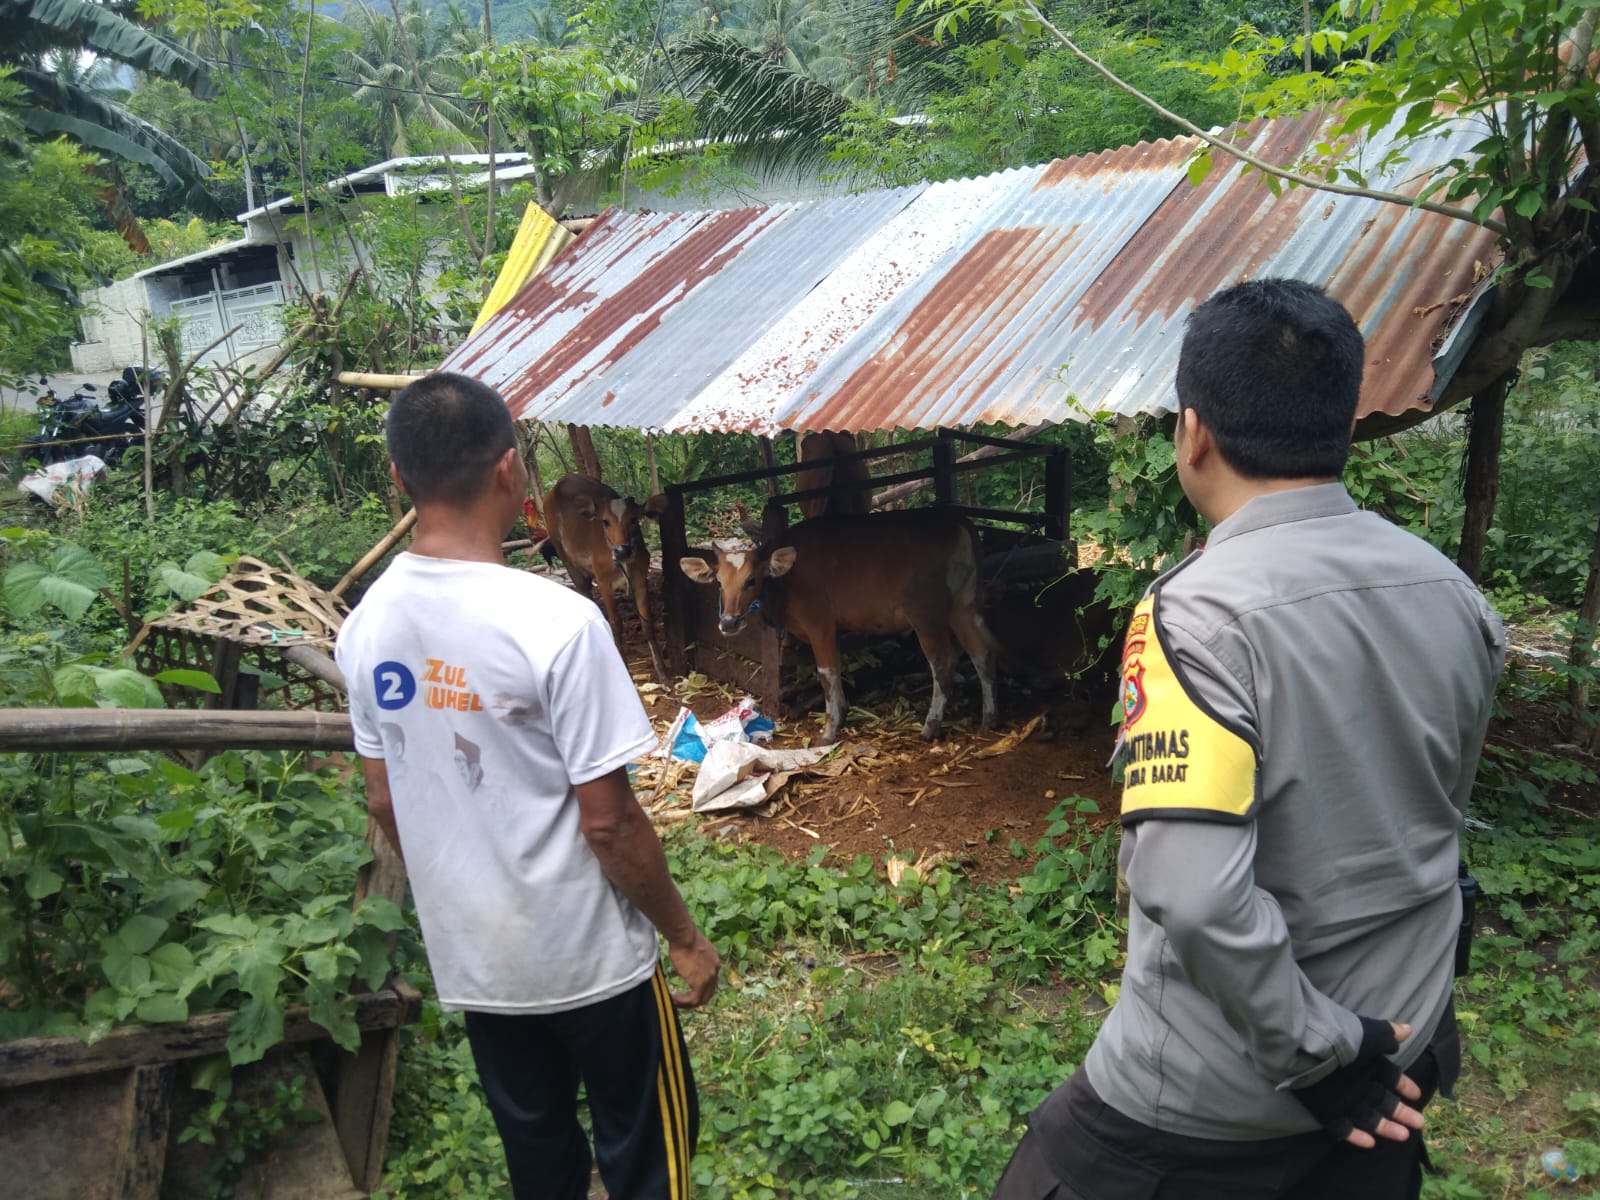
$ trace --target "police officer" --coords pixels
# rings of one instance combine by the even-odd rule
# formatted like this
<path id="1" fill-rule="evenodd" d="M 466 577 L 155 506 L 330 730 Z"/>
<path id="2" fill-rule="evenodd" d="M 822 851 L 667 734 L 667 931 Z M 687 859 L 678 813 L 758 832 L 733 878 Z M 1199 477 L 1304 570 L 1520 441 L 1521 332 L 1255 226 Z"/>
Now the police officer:
<path id="1" fill-rule="evenodd" d="M 1310 284 L 1267 278 L 1229 288 L 1199 307 L 1189 319 L 1178 368 L 1177 472 L 1186 494 L 1213 528 L 1207 545 L 1155 583 L 1136 610 L 1125 643 L 1122 671 L 1123 866 L 1131 894 L 1128 959 L 1118 1000 L 1080 1070 L 1041 1104 L 995 1193 L 996 1200 L 1098 1200 L 1417 1197 L 1421 1189 L 1423 1104 L 1454 1081 L 1460 1066 L 1451 995 L 1458 918 L 1458 840 L 1505 651 L 1501 624 L 1472 583 L 1427 543 L 1358 508 L 1341 484 L 1363 369 L 1363 340 L 1346 310 Z"/>

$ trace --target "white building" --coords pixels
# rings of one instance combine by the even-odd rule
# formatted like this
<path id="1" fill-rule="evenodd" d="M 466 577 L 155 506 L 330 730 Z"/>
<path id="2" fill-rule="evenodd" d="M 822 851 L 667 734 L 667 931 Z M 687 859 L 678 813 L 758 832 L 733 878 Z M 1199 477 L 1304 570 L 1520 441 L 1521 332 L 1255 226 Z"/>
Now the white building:
<path id="1" fill-rule="evenodd" d="M 190 357 L 205 349 L 201 365 L 244 365 L 269 357 L 283 337 L 283 305 L 301 291 L 333 291 L 368 250 L 327 218 L 323 200 L 313 200 L 309 230 L 303 200 L 288 195 L 239 215 L 243 238 L 149 268 L 128 279 L 83 294 L 82 340 L 70 347 L 74 371 L 85 375 L 110 373 L 154 359 L 152 323 L 177 318 L 184 353 Z M 665 211 L 716 208 L 814 198 L 843 190 L 842 186 L 813 177 L 769 178 L 711 196 L 703 194 L 671 196 L 631 187 L 624 200 L 626 208 Z M 453 184 L 440 156 L 414 156 L 388 160 L 328 182 L 326 196 L 340 200 L 449 190 Z M 489 155 L 453 155 L 456 188 L 468 191 L 488 187 Z M 527 179 L 533 172 L 525 153 L 496 154 L 496 188 Z M 598 172 L 593 186 L 574 204 L 578 213 L 597 210 L 601 186 Z M 651 152 L 682 152 L 693 144 Z"/>

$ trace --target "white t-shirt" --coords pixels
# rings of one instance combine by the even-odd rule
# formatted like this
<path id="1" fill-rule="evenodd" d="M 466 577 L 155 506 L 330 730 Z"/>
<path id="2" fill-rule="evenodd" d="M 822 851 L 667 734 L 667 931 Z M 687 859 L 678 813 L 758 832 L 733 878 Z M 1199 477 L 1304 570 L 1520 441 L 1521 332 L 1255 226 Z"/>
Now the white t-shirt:
<path id="1" fill-rule="evenodd" d="M 413 893 L 440 1002 L 445 1008 L 511 1012 L 556 1012 L 608 999 L 645 980 L 654 969 L 659 950 L 653 925 L 608 881 L 581 833 L 574 785 L 600 778 L 652 748 L 657 742 L 607 623 L 592 602 L 547 579 L 501 566 L 403 553 L 367 593 L 341 630 L 335 654 L 347 682 L 356 749 L 364 756 L 384 759 Z"/>

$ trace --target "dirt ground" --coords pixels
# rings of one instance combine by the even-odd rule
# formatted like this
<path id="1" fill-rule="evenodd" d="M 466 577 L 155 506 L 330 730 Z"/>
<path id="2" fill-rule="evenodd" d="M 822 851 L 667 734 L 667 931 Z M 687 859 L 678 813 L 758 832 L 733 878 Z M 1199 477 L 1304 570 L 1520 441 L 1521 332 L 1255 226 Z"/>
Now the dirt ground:
<path id="1" fill-rule="evenodd" d="M 982 882 L 1013 878 L 1032 860 L 1031 848 L 1046 832 L 1051 811 L 1066 797 L 1086 797 L 1099 805 L 1092 824 L 1111 820 L 1116 803 L 1107 765 L 1114 737 L 1109 721 L 1111 696 L 1100 702 L 1000 686 L 1000 725 L 991 733 L 977 730 L 977 682 L 968 675 L 940 740 L 929 744 L 919 734 L 930 687 L 925 667 L 920 675 L 908 671 L 886 688 L 860 692 L 846 684 L 851 711 L 841 743 L 852 761 L 836 778 L 795 778 L 761 811 L 704 819 L 707 835 L 758 841 L 798 859 L 825 845 L 832 861 L 846 862 L 863 853 L 882 863 L 890 857 L 946 861 Z M 635 653 L 630 639 L 629 663 L 657 732 L 665 735 L 682 703 L 704 723 L 726 712 L 740 697 L 699 676 L 661 686 L 651 680 L 648 655 Z M 694 772 L 649 764 L 640 770 L 639 792 L 659 820 L 672 821 L 687 814 Z M 774 748 L 810 746 L 823 730 L 820 693 L 803 691 L 792 714 L 777 718 Z M 1015 841 L 1030 851 L 1019 860 L 1012 847 Z"/>
<path id="2" fill-rule="evenodd" d="M 1000 725 L 989 733 L 977 729 L 978 685 L 965 662 L 942 740 L 928 744 L 919 734 L 931 687 L 925 662 L 910 643 L 897 655 L 882 645 L 859 661 L 846 657 L 845 687 L 850 710 L 841 744 L 853 755 L 849 767 L 833 778 L 796 777 L 763 809 L 702 820 L 707 835 L 761 842 L 796 860 L 826 846 L 830 861 L 845 863 L 864 853 L 882 864 L 891 857 L 948 862 L 981 883 L 1014 879 L 1032 864 L 1032 849 L 1050 824 L 1049 815 L 1064 798 L 1083 797 L 1095 802 L 1099 812 L 1088 819 L 1095 828 L 1114 820 L 1118 801 L 1107 763 L 1112 750 L 1114 683 L 1073 693 L 1029 690 L 1016 680 L 1000 680 Z M 702 676 L 655 682 L 637 618 L 625 604 L 628 663 L 658 733 L 665 735 L 681 705 L 689 706 L 703 723 L 724 714 L 741 696 Z M 1514 700 L 1490 728 L 1490 753 L 1529 751 L 1586 757 L 1566 743 L 1552 703 Z M 648 764 L 640 770 L 639 791 L 658 823 L 687 818 L 694 771 Z M 814 683 L 801 688 L 788 715 L 776 715 L 775 748 L 809 747 L 823 730 L 822 695 Z M 1600 816 L 1600 786 L 1579 783 L 1551 787 L 1548 798 L 1554 806 L 1586 816 Z M 1522 629 L 1513 630 L 1510 673 L 1533 671 L 1554 649 Z"/>

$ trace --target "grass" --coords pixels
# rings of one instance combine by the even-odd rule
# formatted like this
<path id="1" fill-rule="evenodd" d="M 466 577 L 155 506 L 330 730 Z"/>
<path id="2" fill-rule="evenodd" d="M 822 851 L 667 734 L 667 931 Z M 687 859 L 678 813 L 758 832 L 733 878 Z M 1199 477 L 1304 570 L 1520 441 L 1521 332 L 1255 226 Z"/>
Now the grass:
<path id="1" fill-rule="evenodd" d="M 780 1197 L 950 1197 L 987 1195 L 1037 1103 L 1082 1060 L 1120 967 L 1109 863 L 1114 835 L 1088 833 L 1067 801 L 1058 811 L 1053 840 L 1017 884 L 976 887 L 940 870 L 890 888 L 882 864 L 861 859 L 842 872 L 813 859 L 793 864 L 758 846 L 729 847 L 682 828 L 667 836 L 673 867 L 697 916 L 728 959 L 724 984 L 709 1009 L 684 1019 L 702 1104 L 702 1137 L 694 1171 L 697 1196 L 720 1200 L 776 1200 Z M 1490 828 L 1473 835 L 1483 923 L 1472 975 L 1459 985 L 1458 1003 L 1469 1059 L 1456 1104 L 1439 1103 L 1430 1114 L 1430 1145 L 1442 1173 L 1427 1184 L 1428 1200 L 1591 1197 L 1600 1174 L 1600 992 L 1596 991 L 1600 857 L 1591 820 L 1502 800 Z M 434 1013 L 403 1057 L 388 1180 L 394 1197 L 499 1197 L 503 1179 L 491 1122 L 476 1093 L 457 1019 Z M 1556 1182 L 1539 1166 L 1539 1153 L 1558 1145 L 1585 1174 L 1577 1184 Z"/>

